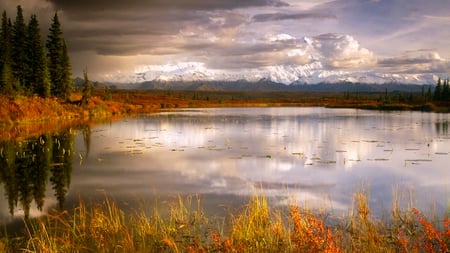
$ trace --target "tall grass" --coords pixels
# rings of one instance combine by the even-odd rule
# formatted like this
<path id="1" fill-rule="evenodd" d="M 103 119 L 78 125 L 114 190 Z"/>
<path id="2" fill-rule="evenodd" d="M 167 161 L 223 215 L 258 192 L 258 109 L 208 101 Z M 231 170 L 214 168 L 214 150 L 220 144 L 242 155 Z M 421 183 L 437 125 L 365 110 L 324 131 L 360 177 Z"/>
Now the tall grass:
<path id="1" fill-rule="evenodd" d="M 190 252 L 376 252 L 449 252 L 450 240 L 450 220 L 448 214 L 431 223 L 419 210 L 409 207 L 404 210 L 400 209 L 395 196 L 392 215 L 388 220 L 376 219 L 371 213 L 367 194 L 358 191 L 354 196 L 354 204 L 348 216 L 330 222 L 322 215 L 297 205 L 287 207 L 271 207 L 264 196 L 256 195 L 252 197 L 244 208 L 224 223 L 209 217 L 203 211 L 199 196 L 180 197 L 169 205 L 168 210 L 163 210 L 155 204 L 152 210 L 141 208 L 129 215 L 109 198 L 105 197 L 104 202 L 88 205 L 81 201 L 73 211 L 53 212 L 34 220 L 26 221 L 23 236 L 10 238 L 5 234 L 0 239 L 0 252 Z"/>

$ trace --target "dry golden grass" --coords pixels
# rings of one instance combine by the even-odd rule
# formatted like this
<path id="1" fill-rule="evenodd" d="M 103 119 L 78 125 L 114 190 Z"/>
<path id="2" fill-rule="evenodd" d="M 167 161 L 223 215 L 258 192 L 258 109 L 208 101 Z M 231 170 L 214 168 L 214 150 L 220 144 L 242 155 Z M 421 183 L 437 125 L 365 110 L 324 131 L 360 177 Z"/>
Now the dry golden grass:
<path id="1" fill-rule="evenodd" d="M 242 211 L 232 216 L 229 224 L 223 224 L 208 217 L 201 208 L 201 202 L 198 196 L 179 198 L 170 205 L 167 214 L 162 215 L 157 207 L 152 210 L 139 209 L 134 213 L 126 215 L 114 202 L 107 198 L 101 203 L 87 205 L 82 202 L 72 211 L 53 212 L 35 220 L 25 221 L 26 227 L 23 236 L 11 238 L 6 235 L 0 237 L 0 252 L 15 252 L 19 251 L 30 252 L 329 252 L 449 252 L 450 218 L 445 217 L 441 224 L 430 222 L 421 212 L 414 208 L 398 212 L 398 216 L 384 222 L 375 220 L 371 215 L 366 196 L 356 192 L 354 211 L 350 216 L 327 225 L 325 220 L 312 211 L 292 204 L 286 211 L 281 208 L 271 208 L 264 196 L 254 196 Z"/>

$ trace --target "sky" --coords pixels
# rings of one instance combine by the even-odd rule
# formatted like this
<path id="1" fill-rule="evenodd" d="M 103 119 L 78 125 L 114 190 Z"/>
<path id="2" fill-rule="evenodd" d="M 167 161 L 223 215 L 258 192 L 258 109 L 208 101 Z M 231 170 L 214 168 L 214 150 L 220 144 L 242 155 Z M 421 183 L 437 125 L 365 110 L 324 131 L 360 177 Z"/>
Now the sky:
<path id="1" fill-rule="evenodd" d="M 48 28 L 52 16 L 57 11 L 69 50 L 74 76 L 82 76 L 83 69 L 87 68 L 91 79 L 105 80 L 151 68 L 163 69 L 182 64 L 196 64 L 212 71 L 231 71 L 236 72 L 277 66 L 317 66 L 323 70 L 338 71 L 376 71 L 384 73 L 405 73 L 412 74 L 435 73 L 445 78 L 450 76 L 450 1 L 446 0 L 126 0 L 0 0 L 0 9 L 6 9 L 9 17 L 15 18 L 15 8 L 19 3 L 23 8 L 26 19 L 32 14 L 37 14 L 44 34 Z"/>

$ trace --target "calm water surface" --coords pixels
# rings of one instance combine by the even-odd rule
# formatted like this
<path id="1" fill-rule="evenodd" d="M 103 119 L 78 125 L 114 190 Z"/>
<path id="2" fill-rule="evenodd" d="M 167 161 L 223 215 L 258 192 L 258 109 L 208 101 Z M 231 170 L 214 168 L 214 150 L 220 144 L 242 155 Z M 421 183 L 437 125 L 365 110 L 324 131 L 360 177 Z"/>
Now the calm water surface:
<path id="1" fill-rule="evenodd" d="M 80 199 L 91 201 L 104 198 L 105 194 L 131 208 L 148 201 L 153 203 L 155 196 L 162 199 L 181 195 L 198 194 L 208 211 L 217 212 L 229 206 L 237 206 L 248 202 L 248 196 L 257 193 L 261 188 L 274 204 L 303 203 L 311 207 L 326 206 L 338 213 L 347 213 L 352 203 L 352 194 L 359 189 L 369 190 L 372 208 L 377 212 L 391 208 L 393 191 L 398 192 L 402 203 L 407 203 L 412 195 L 415 206 L 427 210 L 434 206 L 438 211 L 445 212 L 449 206 L 450 180 L 450 133 L 448 129 L 450 115 L 446 114 L 411 112 L 384 112 L 349 109 L 297 108 L 223 108 L 186 110 L 160 113 L 146 118 L 129 119 L 80 130 L 68 130 L 61 136 L 51 136 L 47 142 L 37 139 L 31 147 L 46 145 L 50 140 L 54 156 L 61 158 L 59 162 L 53 161 L 43 173 L 44 181 L 28 189 L 22 189 L 15 203 L 9 197 L 12 188 L 21 188 L 19 180 L 15 180 L 16 186 L 12 186 L 6 172 L 2 176 L 0 194 L 0 220 L 5 221 L 11 219 L 10 210 L 11 205 L 16 218 L 29 209 L 30 216 L 38 215 L 37 207 L 40 202 L 44 210 L 59 204 L 68 208 Z M 66 148 L 58 153 L 65 140 L 68 144 Z M 7 148 L 3 143 L 2 154 L 4 158 Z M 25 200 L 27 194 L 33 195 L 28 198 L 28 208 Z"/>

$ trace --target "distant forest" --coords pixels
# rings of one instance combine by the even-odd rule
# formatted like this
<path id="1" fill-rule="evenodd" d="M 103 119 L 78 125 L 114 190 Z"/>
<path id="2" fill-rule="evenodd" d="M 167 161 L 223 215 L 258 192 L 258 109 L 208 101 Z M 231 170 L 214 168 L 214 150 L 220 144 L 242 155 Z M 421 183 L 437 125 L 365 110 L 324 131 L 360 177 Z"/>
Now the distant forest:
<path id="1" fill-rule="evenodd" d="M 46 42 L 42 41 L 39 23 L 36 15 L 32 14 L 27 24 L 26 24 L 20 4 L 17 8 L 16 20 L 12 21 L 7 15 L 6 10 L 3 11 L 0 30 L 0 93 L 9 96 L 25 95 L 29 96 L 36 95 L 42 97 L 54 96 L 67 102 L 73 89 L 73 81 L 71 75 L 71 66 L 66 43 L 62 35 L 61 25 L 57 13 L 53 17 Z"/>

